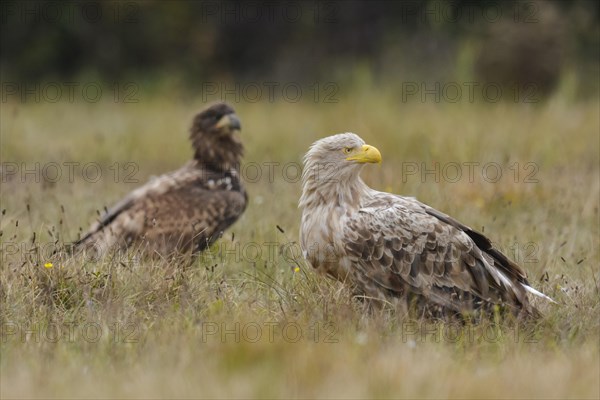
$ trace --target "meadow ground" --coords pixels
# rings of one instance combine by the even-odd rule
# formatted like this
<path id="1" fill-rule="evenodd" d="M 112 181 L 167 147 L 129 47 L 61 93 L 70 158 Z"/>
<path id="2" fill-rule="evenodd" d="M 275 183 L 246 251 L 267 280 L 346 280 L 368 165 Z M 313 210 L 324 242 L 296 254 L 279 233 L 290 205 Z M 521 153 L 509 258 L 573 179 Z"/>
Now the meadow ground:
<path id="1" fill-rule="evenodd" d="M 178 167 L 191 155 L 186 135 L 192 117 L 205 104 L 184 97 L 152 96 L 135 103 L 2 103 L 2 147 L 0 310 L 0 394 L 2 398 L 316 397 L 600 398 L 599 148 L 599 101 L 575 102 L 557 96 L 541 104 L 457 104 L 405 102 L 391 94 L 372 91 L 342 96 L 338 103 L 287 102 L 233 103 L 244 124 L 242 134 L 247 151 L 242 171 L 251 199 L 245 215 L 191 267 L 136 259 L 123 255 L 103 261 L 52 258 L 53 245 L 71 241 L 94 220 L 96 213 L 151 177 Z M 533 286 L 553 297 L 559 304 L 537 303 L 546 317 L 528 326 L 509 324 L 456 327 L 396 318 L 389 310 L 368 313 L 344 286 L 315 274 L 300 258 L 297 243 L 300 185 L 298 177 L 301 158 L 310 143 L 324 135 L 351 130 L 382 151 L 383 165 L 366 167 L 362 177 L 373 187 L 415 197 L 488 234 L 494 242 L 527 270 Z"/>

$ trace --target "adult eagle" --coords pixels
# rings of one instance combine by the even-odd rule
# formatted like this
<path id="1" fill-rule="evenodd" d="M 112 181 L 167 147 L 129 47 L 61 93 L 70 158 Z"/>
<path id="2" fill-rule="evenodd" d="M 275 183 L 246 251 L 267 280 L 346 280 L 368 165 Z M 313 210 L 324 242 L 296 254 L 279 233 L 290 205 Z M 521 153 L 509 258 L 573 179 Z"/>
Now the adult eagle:
<path id="1" fill-rule="evenodd" d="M 237 220 L 244 211 L 247 203 L 247 195 L 239 176 L 240 164 L 243 153 L 243 146 L 238 135 L 241 128 L 240 122 L 232 107 L 222 102 L 209 107 L 195 116 L 190 132 L 190 137 L 194 151 L 194 158 L 178 170 L 156 177 L 143 186 L 133 191 L 105 213 L 75 245 L 75 249 L 86 249 L 103 256 L 109 249 L 132 247 L 152 256 L 167 257 L 181 253 L 195 253 L 209 246 L 230 226 Z"/>
<path id="2" fill-rule="evenodd" d="M 305 157 L 302 180 L 303 188 L 299 206 L 302 210 L 300 237 L 304 256 L 314 268 L 354 287 L 357 294 L 363 297 L 403 305 L 407 311 L 416 309 L 419 314 L 434 316 L 462 315 L 479 311 L 489 313 L 497 305 L 514 313 L 538 314 L 528 300 L 528 293 L 548 298 L 530 286 L 522 269 L 493 246 L 488 238 L 448 216 L 410 197 L 404 197 L 371 189 L 358 177 L 365 163 L 381 163 L 381 153 L 354 133 L 343 133 L 319 140 L 311 146 Z"/>

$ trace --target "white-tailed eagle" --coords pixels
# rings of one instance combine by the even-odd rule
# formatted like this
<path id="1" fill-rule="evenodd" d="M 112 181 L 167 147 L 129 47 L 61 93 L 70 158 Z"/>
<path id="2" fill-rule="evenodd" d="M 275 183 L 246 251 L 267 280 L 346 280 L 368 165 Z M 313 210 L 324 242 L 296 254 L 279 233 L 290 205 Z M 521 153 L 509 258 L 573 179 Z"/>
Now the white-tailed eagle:
<path id="1" fill-rule="evenodd" d="M 77 249 L 86 249 L 103 255 L 110 249 L 134 248 L 152 256 L 167 257 L 182 253 L 196 253 L 211 245 L 223 232 L 237 220 L 244 211 L 247 203 L 247 195 L 240 179 L 240 164 L 243 153 L 243 146 L 239 138 L 240 122 L 232 107 L 222 102 L 209 107 L 195 116 L 190 132 L 194 158 L 178 170 L 157 177 L 132 192 L 107 211 L 75 245 Z"/>
<path id="2" fill-rule="evenodd" d="M 497 306 L 511 310 L 513 314 L 538 314 L 528 299 L 528 293 L 550 299 L 530 286 L 522 269 L 493 246 L 488 238 L 449 216 L 410 197 L 404 197 L 371 189 L 358 177 L 365 163 L 381 163 L 381 153 L 354 133 L 343 133 L 321 139 L 312 145 L 304 158 L 303 185 L 299 206 L 302 210 L 300 238 L 304 256 L 314 268 L 354 287 L 355 292 L 362 297 L 395 304 L 404 304 L 409 311 L 415 305 L 418 313 L 434 316 L 461 315 L 478 311 L 489 313 Z"/>

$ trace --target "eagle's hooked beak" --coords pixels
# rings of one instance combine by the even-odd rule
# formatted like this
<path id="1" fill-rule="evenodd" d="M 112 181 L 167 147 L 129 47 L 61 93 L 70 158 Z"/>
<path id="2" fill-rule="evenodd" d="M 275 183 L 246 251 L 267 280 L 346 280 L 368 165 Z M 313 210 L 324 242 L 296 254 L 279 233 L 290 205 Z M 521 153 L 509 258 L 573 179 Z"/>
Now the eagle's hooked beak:
<path id="1" fill-rule="evenodd" d="M 382 159 L 381 154 L 378 149 L 372 146 L 368 145 L 363 145 L 357 152 L 350 156 L 345 159 L 348 161 L 355 161 L 359 163 L 381 163 Z"/>
<path id="2" fill-rule="evenodd" d="M 241 130 L 241 123 L 239 119 L 236 114 L 227 114 L 220 119 L 216 125 L 216 128 L 219 129 L 227 128 L 229 130 Z"/>

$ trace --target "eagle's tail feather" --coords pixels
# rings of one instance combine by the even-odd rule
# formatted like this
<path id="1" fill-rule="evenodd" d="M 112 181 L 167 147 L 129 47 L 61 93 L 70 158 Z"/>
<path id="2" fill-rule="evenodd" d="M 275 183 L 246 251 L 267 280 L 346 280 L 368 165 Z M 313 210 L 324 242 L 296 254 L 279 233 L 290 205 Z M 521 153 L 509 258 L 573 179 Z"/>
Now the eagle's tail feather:
<path id="1" fill-rule="evenodd" d="M 555 304 L 558 304 L 555 300 L 541 292 L 526 284 L 522 284 L 525 289 L 530 293 L 534 295 L 545 299 Z"/>

